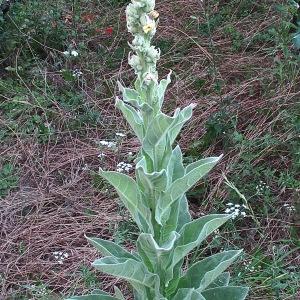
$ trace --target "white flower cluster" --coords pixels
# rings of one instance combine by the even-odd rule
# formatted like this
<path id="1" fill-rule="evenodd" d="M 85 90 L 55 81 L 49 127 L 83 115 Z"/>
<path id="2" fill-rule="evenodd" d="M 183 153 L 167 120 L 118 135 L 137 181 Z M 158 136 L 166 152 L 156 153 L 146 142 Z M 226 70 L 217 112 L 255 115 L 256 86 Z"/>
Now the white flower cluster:
<path id="1" fill-rule="evenodd" d="M 248 262 L 243 262 L 243 263 L 245 267 L 245 271 L 251 272 L 251 273 L 256 271 L 261 270 L 262 266 L 261 268 L 261 265 L 258 265 L 256 269 L 255 266 L 251 265 L 252 264 L 251 260 L 250 262 L 246 263 Z"/>
<path id="2" fill-rule="evenodd" d="M 26 288 L 28 288 L 34 296 L 38 297 L 40 298 L 41 296 L 44 300 L 43 296 L 44 297 L 49 295 L 49 293 L 45 285 L 38 285 L 38 286 L 34 284 L 30 285 L 27 285 Z M 30 300 L 35 300 L 33 299 L 27 299 Z"/>
<path id="3" fill-rule="evenodd" d="M 128 172 L 134 167 L 131 164 L 123 162 L 119 162 L 121 163 L 118 163 L 117 167 L 117 171 L 120 172 Z"/>
<path id="4" fill-rule="evenodd" d="M 246 205 L 234 204 L 230 202 L 226 204 L 227 208 L 225 209 L 225 213 L 228 214 L 232 214 L 232 219 L 234 219 L 239 216 L 244 217 L 248 216 L 247 215 L 245 211 L 247 209 Z"/>
<path id="5" fill-rule="evenodd" d="M 103 140 L 102 140 L 98 142 L 99 145 L 109 147 L 107 148 L 112 148 L 116 146 L 116 143 L 114 142 Z"/>
<path id="6" fill-rule="evenodd" d="M 63 264 L 63 260 L 69 257 L 69 254 L 66 252 L 60 251 L 56 251 L 52 253 L 55 259 L 57 260 L 58 264 Z"/>
<path id="7" fill-rule="evenodd" d="M 260 182 L 256 187 L 256 190 L 258 195 L 263 195 L 269 188 L 265 182 L 261 181 Z"/>
<path id="8" fill-rule="evenodd" d="M 295 211 L 296 210 L 295 206 L 291 205 L 287 203 L 286 202 L 283 206 L 284 208 L 291 212 Z"/>
<path id="9" fill-rule="evenodd" d="M 121 138 L 126 136 L 126 134 L 118 132 L 114 134 L 118 137 L 122 137 Z"/>
<path id="10" fill-rule="evenodd" d="M 66 56 L 71 56 L 76 57 L 80 54 L 75 50 L 70 50 L 72 51 L 65 51 L 62 53 Z"/>
<path id="11" fill-rule="evenodd" d="M 107 156 L 106 155 L 106 154 L 102 152 L 100 152 L 98 156 L 98 158 L 102 158 L 101 159 Z"/>
<path id="12" fill-rule="evenodd" d="M 78 69 L 74 69 L 73 72 L 72 76 L 78 78 L 84 74 Z"/>

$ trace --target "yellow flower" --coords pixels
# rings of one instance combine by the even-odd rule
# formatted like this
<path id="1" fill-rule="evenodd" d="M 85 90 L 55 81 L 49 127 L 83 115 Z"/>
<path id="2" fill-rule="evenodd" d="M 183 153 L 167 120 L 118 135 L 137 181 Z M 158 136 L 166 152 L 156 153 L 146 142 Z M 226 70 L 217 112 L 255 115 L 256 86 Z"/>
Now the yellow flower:
<path id="1" fill-rule="evenodd" d="M 159 17 L 159 13 L 155 10 L 154 10 L 150 12 L 149 15 L 151 18 L 156 19 Z"/>
<path id="2" fill-rule="evenodd" d="M 155 27 L 155 23 L 153 22 L 151 23 L 149 23 L 143 26 L 143 30 L 146 34 L 152 31 Z"/>

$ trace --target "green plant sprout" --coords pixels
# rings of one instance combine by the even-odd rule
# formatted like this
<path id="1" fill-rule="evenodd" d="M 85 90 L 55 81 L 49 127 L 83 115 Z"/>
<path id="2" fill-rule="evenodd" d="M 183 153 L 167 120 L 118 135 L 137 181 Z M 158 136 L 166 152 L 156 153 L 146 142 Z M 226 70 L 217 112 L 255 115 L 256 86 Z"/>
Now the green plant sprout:
<path id="1" fill-rule="evenodd" d="M 194 103 L 182 109 L 177 108 L 172 117 L 161 112 L 165 92 L 170 80 L 171 73 L 164 79 L 159 82 L 156 64 L 160 56 L 160 51 L 150 44 L 156 31 L 159 13 L 155 10 L 155 0 L 132 0 L 126 10 L 128 31 L 135 37 L 130 45 L 134 53 L 129 56 L 129 63 L 133 68 L 137 77 L 133 90 L 119 85 L 123 100 L 117 98 L 116 105 L 121 111 L 140 141 L 141 147 L 136 163 L 136 180 L 120 172 L 100 170 L 100 175 L 113 186 L 139 228 L 140 232 L 136 245 L 136 252 L 130 253 L 113 242 L 99 238 L 87 238 L 105 257 L 95 260 L 92 266 L 101 271 L 125 280 L 131 285 L 135 300 L 163 300 L 167 299 L 180 300 L 243 300 L 247 295 L 249 288 L 229 285 L 230 275 L 226 270 L 240 254 L 242 250 L 235 250 L 220 252 L 195 263 L 187 269 L 182 267 L 187 255 L 232 216 L 227 214 L 214 214 L 191 220 L 185 193 L 214 167 L 223 156 L 201 159 L 184 167 L 181 149 L 178 145 L 173 149 L 172 146 L 183 125 L 191 118 Z M 84 300 L 125 299 L 120 290 L 116 286 L 114 297 L 98 289 L 90 295 L 72 297 L 68 300 L 80 299 Z"/>

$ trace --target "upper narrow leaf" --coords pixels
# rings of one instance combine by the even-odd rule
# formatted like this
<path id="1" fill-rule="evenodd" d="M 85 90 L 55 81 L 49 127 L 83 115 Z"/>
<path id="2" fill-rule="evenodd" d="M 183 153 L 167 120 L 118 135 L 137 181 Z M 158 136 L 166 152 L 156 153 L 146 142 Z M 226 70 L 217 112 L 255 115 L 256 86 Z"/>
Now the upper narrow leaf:
<path id="1" fill-rule="evenodd" d="M 143 139 L 143 122 L 141 117 L 139 113 L 136 109 L 125 103 L 117 98 L 116 103 L 116 107 L 120 109 L 122 112 L 125 118 L 141 142 Z"/>
<path id="2" fill-rule="evenodd" d="M 166 191 L 164 195 L 159 199 L 158 204 L 156 208 L 156 219 L 159 224 L 164 224 L 169 217 L 170 211 L 170 206 L 176 201 L 184 195 L 196 182 L 202 178 L 215 166 L 222 156 L 217 157 L 212 157 L 200 160 L 187 166 L 185 175 L 178 179 L 174 181 L 171 185 Z"/>

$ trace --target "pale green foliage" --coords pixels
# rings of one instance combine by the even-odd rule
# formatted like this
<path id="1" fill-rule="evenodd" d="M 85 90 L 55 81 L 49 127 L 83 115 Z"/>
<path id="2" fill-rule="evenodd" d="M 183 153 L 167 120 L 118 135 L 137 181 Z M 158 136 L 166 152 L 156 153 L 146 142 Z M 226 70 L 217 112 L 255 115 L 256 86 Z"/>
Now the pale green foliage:
<path id="1" fill-rule="evenodd" d="M 136 162 L 136 181 L 127 175 L 116 172 L 100 170 L 100 175 L 113 185 L 122 201 L 141 231 L 137 241 L 137 253 L 130 253 L 112 242 L 97 238 L 87 238 L 105 257 L 95 261 L 93 265 L 96 269 L 126 280 L 132 286 L 135 299 L 142 300 L 184 299 L 223 300 L 241 300 L 246 298 L 248 288 L 228 286 L 230 277 L 229 273 L 224 272 L 227 268 L 239 255 L 241 251 L 227 251 L 213 255 L 196 263 L 184 272 L 182 266 L 186 255 L 201 244 L 208 236 L 228 220 L 232 216 L 220 214 L 208 215 L 192 221 L 189 212 L 185 193 L 202 178 L 217 164 L 221 157 L 212 157 L 199 160 L 184 167 L 182 153 L 179 146 L 171 148 L 182 127 L 192 117 L 193 104 L 181 109 L 176 109 L 172 117 L 161 112 L 165 92 L 170 80 L 170 75 L 158 83 L 156 68 L 156 62 L 159 57 L 159 51 L 149 44 L 156 30 L 154 0 L 134 0 L 127 8 L 128 29 L 135 36 L 131 48 L 136 52 L 128 59 L 137 74 L 134 90 L 119 85 L 123 100 L 117 99 L 116 104 L 141 142 L 141 149 Z M 93 295 L 76 297 L 70 299 L 125 299 L 117 288 L 114 297 L 100 291 L 95 291 Z"/>

